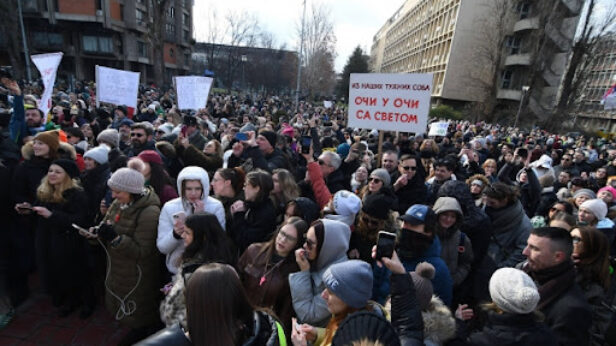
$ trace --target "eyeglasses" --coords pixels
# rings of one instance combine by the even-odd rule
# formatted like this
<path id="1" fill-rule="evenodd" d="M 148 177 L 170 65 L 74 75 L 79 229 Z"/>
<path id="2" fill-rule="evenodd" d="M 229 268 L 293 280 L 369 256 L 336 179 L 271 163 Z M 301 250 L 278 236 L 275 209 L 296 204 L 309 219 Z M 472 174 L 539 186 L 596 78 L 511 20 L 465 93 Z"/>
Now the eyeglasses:
<path id="1" fill-rule="evenodd" d="M 328 164 L 324 161 L 321 159 L 320 160 L 319 158 L 318 163 L 320 166 L 325 166 L 323 165 L 329 166 L 329 164 Z"/>
<path id="2" fill-rule="evenodd" d="M 297 240 L 297 238 L 286 233 L 282 231 L 279 231 L 278 235 L 284 239 L 286 241 L 292 242 L 296 242 Z"/>
<path id="3" fill-rule="evenodd" d="M 305 240 L 305 244 L 308 250 L 311 250 L 317 246 L 316 242 L 306 237 Z"/>
<path id="4" fill-rule="evenodd" d="M 567 158 L 563 158 L 562 161 L 569 162 L 567 161 L 571 161 L 571 159 Z"/>
<path id="5" fill-rule="evenodd" d="M 581 242 L 582 241 L 581 237 L 576 236 L 572 236 L 572 242 L 573 244 L 577 244 Z"/>
<path id="6" fill-rule="evenodd" d="M 369 178 L 369 182 L 380 183 L 382 182 L 382 180 L 377 178 L 371 177 Z"/>
<path id="7" fill-rule="evenodd" d="M 402 169 L 406 171 L 412 170 L 410 171 L 416 171 L 417 167 L 415 166 L 402 166 Z"/>
<path id="8" fill-rule="evenodd" d="M 136 137 L 140 138 L 144 136 L 144 134 L 140 133 L 134 133 L 134 132 L 129 135 L 132 137 Z"/>

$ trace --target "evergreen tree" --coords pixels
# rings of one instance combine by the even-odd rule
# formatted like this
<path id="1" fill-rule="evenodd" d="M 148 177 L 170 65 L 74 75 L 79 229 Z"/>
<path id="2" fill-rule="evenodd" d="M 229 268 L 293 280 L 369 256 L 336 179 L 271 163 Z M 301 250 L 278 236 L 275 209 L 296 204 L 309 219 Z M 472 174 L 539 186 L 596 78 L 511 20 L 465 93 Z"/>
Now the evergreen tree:
<path id="1" fill-rule="evenodd" d="M 350 73 L 368 73 L 368 61 L 369 57 L 365 55 L 362 49 L 358 45 L 352 54 L 348 59 L 346 64 L 344 67 L 341 78 L 337 86 L 336 90 L 336 94 L 338 98 L 344 97 L 348 102 L 349 86 Z"/>

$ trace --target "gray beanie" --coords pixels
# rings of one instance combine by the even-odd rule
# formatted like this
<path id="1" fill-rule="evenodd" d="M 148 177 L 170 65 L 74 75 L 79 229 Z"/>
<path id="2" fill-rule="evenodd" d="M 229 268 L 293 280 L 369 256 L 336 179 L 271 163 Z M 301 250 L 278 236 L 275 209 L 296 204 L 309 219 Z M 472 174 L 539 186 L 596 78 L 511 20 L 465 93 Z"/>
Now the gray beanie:
<path id="1" fill-rule="evenodd" d="M 381 180 L 384 184 L 383 186 L 389 186 L 391 182 L 391 179 L 389 173 L 386 169 L 382 168 L 378 168 L 371 172 L 370 177 L 375 177 Z"/>
<path id="2" fill-rule="evenodd" d="M 583 188 L 579 190 L 574 193 L 573 197 L 576 198 L 579 196 L 583 195 L 587 195 L 590 199 L 595 199 L 596 197 L 596 195 L 592 190 Z"/>
<path id="3" fill-rule="evenodd" d="M 128 168 L 121 168 L 115 171 L 107 183 L 109 187 L 120 191 L 124 191 L 133 194 L 139 194 L 143 193 L 145 180 L 143 175 L 139 172 L 135 170 Z"/>
<path id="4" fill-rule="evenodd" d="M 584 202 L 580 205 L 580 209 L 585 209 L 591 212 L 595 217 L 599 221 L 604 220 L 608 212 L 607 206 L 603 200 L 599 199 L 592 199 Z"/>
<path id="5" fill-rule="evenodd" d="M 540 299 L 539 293 L 535 284 L 528 274 L 520 270 L 512 268 L 501 268 L 494 272 L 489 283 L 489 291 L 493 302 L 501 309 L 507 312 L 518 314 L 527 314 L 534 311 Z"/>
<path id="6" fill-rule="evenodd" d="M 108 162 L 108 156 L 109 150 L 104 146 L 99 146 L 89 150 L 85 153 L 83 157 L 85 158 L 89 158 L 95 161 L 100 165 L 104 164 Z"/>
<path id="7" fill-rule="evenodd" d="M 348 261 L 337 263 L 330 266 L 323 275 L 323 280 L 327 288 L 335 295 L 352 308 L 362 308 L 366 306 L 372 294 L 373 280 L 373 275 L 371 267 L 368 263 L 358 260 L 348 260 Z"/>
<path id="8" fill-rule="evenodd" d="M 119 145 L 119 141 L 120 137 L 118 131 L 114 129 L 106 129 L 102 131 L 101 131 L 97 137 L 97 141 L 99 144 L 102 142 L 106 143 L 113 146 L 116 149 Z"/>

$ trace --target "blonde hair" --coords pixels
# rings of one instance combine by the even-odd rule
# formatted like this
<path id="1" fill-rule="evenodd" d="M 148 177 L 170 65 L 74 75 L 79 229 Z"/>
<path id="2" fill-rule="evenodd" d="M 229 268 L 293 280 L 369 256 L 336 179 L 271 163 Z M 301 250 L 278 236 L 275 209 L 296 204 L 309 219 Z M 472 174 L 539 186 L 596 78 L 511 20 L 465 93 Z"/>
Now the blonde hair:
<path id="1" fill-rule="evenodd" d="M 359 341 L 354 341 L 352 344 L 352 346 L 385 346 L 385 345 L 378 341 L 371 341 L 367 339 L 363 339 Z"/>
<path id="2" fill-rule="evenodd" d="M 41 183 L 37 189 L 37 199 L 43 202 L 50 203 L 62 203 L 66 201 L 63 195 L 64 192 L 70 189 L 76 188 L 77 189 L 82 189 L 77 180 L 71 179 L 69 175 L 65 173 L 65 178 L 58 186 L 54 186 L 49 184 L 47 175 L 42 179 Z"/>

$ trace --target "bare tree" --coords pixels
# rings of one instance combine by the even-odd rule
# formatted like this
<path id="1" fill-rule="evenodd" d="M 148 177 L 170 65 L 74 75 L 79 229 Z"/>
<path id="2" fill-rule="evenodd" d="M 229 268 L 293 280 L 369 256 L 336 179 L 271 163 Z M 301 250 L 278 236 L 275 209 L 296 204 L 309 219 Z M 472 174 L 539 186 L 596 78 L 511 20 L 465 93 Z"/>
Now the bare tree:
<path id="1" fill-rule="evenodd" d="M 165 77 L 164 46 L 164 38 L 167 21 L 167 13 L 171 0 L 151 0 L 149 3 L 151 7 L 150 12 L 153 20 L 148 23 L 147 41 L 151 44 L 153 55 L 152 59 L 154 74 L 154 80 L 157 85 L 161 86 L 167 82 Z"/>
<path id="2" fill-rule="evenodd" d="M 18 17 L 15 13 L 17 6 L 17 0 L 7 0 L 5 1 L 0 1 L 0 29 L 6 40 L 9 59 L 15 73 L 15 78 L 18 79 L 24 78 L 25 74 L 24 59 L 21 45 L 22 43 L 21 31 L 19 29 Z"/>
<path id="3" fill-rule="evenodd" d="M 304 55 L 302 79 L 302 88 L 308 95 L 325 94 L 330 94 L 333 90 L 336 78 L 334 68 L 334 61 L 336 57 L 336 52 L 335 48 L 336 42 L 333 21 L 331 18 L 331 11 L 327 5 L 313 3 L 309 12 L 306 16 L 304 35 L 304 45 L 303 49 Z M 301 35 L 301 24 L 298 27 L 298 36 Z"/>

